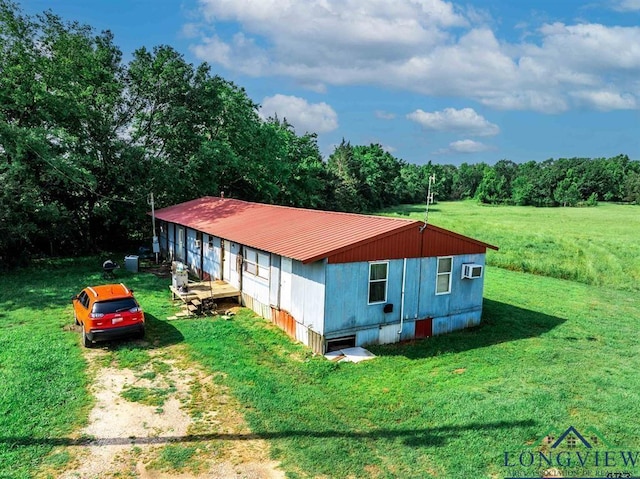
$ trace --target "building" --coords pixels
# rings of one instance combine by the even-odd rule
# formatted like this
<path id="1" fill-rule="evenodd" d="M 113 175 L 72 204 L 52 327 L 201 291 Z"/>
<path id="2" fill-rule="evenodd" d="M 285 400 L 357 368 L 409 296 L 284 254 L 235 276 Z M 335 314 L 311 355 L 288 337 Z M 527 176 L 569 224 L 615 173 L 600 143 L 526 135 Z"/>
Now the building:
<path id="1" fill-rule="evenodd" d="M 155 211 L 160 227 L 160 248 L 165 257 L 184 262 L 194 274 L 203 279 L 222 279 L 241 290 L 243 304 L 277 324 L 290 335 L 320 354 L 341 347 L 381 344 L 441 334 L 479 324 L 482 312 L 483 276 L 486 249 L 496 247 L 438 227 L 413 220 L 275 206 L 216 197 L 205 197 Z"/>

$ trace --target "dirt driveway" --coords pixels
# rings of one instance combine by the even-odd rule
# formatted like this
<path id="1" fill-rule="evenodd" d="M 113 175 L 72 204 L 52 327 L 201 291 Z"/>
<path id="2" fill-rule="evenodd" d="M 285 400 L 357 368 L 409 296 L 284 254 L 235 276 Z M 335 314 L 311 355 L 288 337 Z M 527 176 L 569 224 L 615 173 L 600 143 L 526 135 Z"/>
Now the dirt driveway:
<path id="1" fill-rule="evenodd" d="M 95 397 L 95 405 L 90 413 L 87 426 L 80 431 L 74 445 L 59 448 L 52 454 L 70 457 L 63 469 L 42 471 L 39 477 L 58 477 L 66 479 L 121 478 L 181 478 L 238 478 L 257 479 L 285 478 L 284 473 L 277 468 L 278 464 L 270 460 L 268 444 L 263 440 L 253 437 L 244 420 L 237 403 L 228 395 L 226 390 L 198 365 L 186 360 L 185 345 L 176 344 L 158 349 L 150 349 L 144 362 L 125 367 L 112 360 L 113 352 L 102 348 L 86 350 L 87 363 L 91 366 L 94 379 L 91 389 Z"/>

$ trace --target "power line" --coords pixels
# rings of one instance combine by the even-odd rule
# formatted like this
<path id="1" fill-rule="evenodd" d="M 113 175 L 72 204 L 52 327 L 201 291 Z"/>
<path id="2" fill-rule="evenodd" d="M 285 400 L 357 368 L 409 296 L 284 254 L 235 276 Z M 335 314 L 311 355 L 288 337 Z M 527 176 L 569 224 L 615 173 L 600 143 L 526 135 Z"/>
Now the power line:
<path id="1" fill-rule="evenodd" d="M 34 154 L 40 159 L 46 163 L 52 168 L 73 183 L 77 185 L 84 190 L 89 193 L 102 199 L 111 201 L 124 203 L 131 204 L 136 204 L 137 201 L 121 199 L 102 194 L 95 191 L 66 173 L 40 154 L 39 152 L 29 145 L 30 144 L 25 143 L 26 147 Z M 135 200 L 140 200 L 145 196 L 141 195 Z"/>

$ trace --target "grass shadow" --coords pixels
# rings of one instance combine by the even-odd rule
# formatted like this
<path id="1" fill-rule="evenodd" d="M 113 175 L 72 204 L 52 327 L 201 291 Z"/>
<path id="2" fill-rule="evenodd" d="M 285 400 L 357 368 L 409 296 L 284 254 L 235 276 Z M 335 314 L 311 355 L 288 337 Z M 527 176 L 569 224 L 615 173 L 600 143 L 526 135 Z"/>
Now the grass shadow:
<path id="1" fill-rule="evenodd" d="M 0 437 L 0 444 L 4 444 L 10 447 L 19 447 L 39 445 L 54 446 L 69 446 L 116 445 L 125 446 L 149 444 L 182 443 L 217 440 L 224 441 L 244 441 L 260 439 L 264 440 L 302 438 L 311 438 L 321 440 L 330 440 L 340 438 L 355 440 L 377 441 L 382 440 L 400 441 L 410 447 L 443 446 L 449 441 L 458 437 L 468 431 L 484 431 L 488 433 L 500 430 L 510 430 L 537 426 L 536 420 L 529 419 L 514 421 L 503 421 L 484 423 L 477 422 L 456 426 L 438 426 L 430 428 L 406 429 L 392 429 L 380 428 L 367 431 L 347 431 L 334 429 L 318 431 L 306 430 L 267 431 L 243 433 L 216 433 L 179 436 L 167 436 L 98 438 L 90 437 L 70 438 Z"/>
<path id="2" fill-rule="evenodd" d="M 58 258 L 46 260 L 34 260 L 31 266 L 23 268 L 18 268 L 0 276 L 0 308 L 3 312 L 10 312 L 21 309 L 41 310 L 47 308 L 60 308 L 71 304 L 71 297 L 87 286 L 115 283 L 123 283 L 132 289 L 152 290 L 158 288 L 165 280 L 159 279 L 151 274 L 135 273 L 128 271 L 122 266 L 114 272 L 113 278 L 105 278 L 102 268 L 102 262 L 110 256 L 98 256 L 71 258 Z M 119 263 L 123 263 L 118 257 L 114 257 Z"/>
<path id="3" fill-rule="evenodd" d="M 562 324 L 567 320 L 553 316 L 488 299 L 484 299 L 482 320 L 480 326 L 433 337 L 388 345 L 378 345 L 367 347 L 375 354 L 381 356 L 404 356 L 409 359 L 420 359 L 448 353 L 456 353 L 486 347 L 497 344 L 540 336 Z"/>
<path id="4" fill-rule="evenodd" d="M 158 349 L 183 342 L 185 338 L 180 331 L 167 321 L 160 320 L 155 316 L 145 312 L 145 338 L 140 340 L 132 339 L 120 339 L 96 343 L 93 347 L 106 349 L 110 351 L 117 351 L 123 348 L 134 350 L 141 350 Z"/>
<path id="5" fill-rule="evenodd" d="M 415 214 L 420 214 L 424 215 L 426 208 L 426 204 L 405 204 L 401 205 L 383 209 L 382 212 L 384 214 L 391 214 L 399 216 L 409 216 Z M 429 212 L 433 212 L 440 211 L 440 209 L 432 204 L 429 207 Z"/>

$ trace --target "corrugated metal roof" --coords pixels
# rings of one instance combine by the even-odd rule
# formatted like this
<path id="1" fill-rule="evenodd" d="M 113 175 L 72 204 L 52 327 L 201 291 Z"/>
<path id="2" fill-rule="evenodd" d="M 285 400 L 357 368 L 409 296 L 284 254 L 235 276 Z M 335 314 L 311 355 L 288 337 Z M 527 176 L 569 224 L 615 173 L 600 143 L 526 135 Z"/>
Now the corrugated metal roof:
<path id="1" fill-rule="evenodd" d="M 327 257 L 334 253 L 409 230 L 417 231 L 422 222 L 403 219 L 347 213 L 331 212 L 255 203 L 232 199 L 213 197 L 204 197 L 155 211 L 157 219 L 181 225 L 234 242 L 308 263 Z M 477 245 L 491 246 L 475 240 L 451 233 Z"/>

